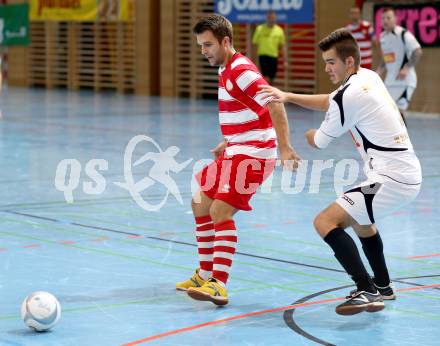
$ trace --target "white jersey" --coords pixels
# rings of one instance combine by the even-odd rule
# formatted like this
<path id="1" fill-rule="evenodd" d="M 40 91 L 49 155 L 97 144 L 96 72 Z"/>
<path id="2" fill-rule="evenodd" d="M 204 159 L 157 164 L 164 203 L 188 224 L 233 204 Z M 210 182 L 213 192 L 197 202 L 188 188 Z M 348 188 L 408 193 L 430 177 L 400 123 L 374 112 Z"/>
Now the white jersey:
<path id="1" fill-rule="evenodd" d="M 365 173 L 372 180 L 379 182 L 386 178 L 408 185 L 420 184 L 422 179 L 420 163 L 415 153 L 406 129 L 396 105 L 393 101 L 380 77 L 374 72 L 368 69 L 360 68 L 358 72 L 350 76 L 347 81 L 331 94 L 329 100 L 330 105 L 324 120 L 314 137 L 315 143 L 319 148 L 324 148 L 335 138 L 339 137 L 346 132 L 350 132 L 358 150 L 362 157 L 365 164 Z"/>
<path id="2" fill-rule="evenodd" d="M 397 26 L 390 32 L 385 31 L 381 33 L 380 41 L 383 54 L 384 61 L 386 65 L 387 73 L 385 83 L 388 86 L 410 86 L 415 88 L 417 85 L 417 78 L 414 66 L 409 68 L 408 76 L 403 80 L 397 80 L 396 78 L 401 69 L 409 60 L 414 51 L 415 50 L 421 47 L 419 43 L 413 35 L 413 34 L 400 26 Z"/>

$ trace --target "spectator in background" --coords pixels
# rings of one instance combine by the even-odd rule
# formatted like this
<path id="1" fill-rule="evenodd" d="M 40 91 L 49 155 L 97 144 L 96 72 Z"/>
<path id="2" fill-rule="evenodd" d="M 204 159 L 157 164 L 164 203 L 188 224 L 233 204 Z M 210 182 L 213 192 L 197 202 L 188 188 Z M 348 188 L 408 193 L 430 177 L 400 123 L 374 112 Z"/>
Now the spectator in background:
<path id="1" fill-rule="evenodd" d="M 267 14 L 267 19 L 266 23 L 257 26 L 256 30 L 253 36 L 252 43 L 258 48 L 257 52 L 259 59 L 260 68 L 263 76 L 272 84 L 275 78 L 277 70 L 278 58 L 280 51 L 282 51 L 285 67 L 287 64 L 287 53 L 285 43 L 285 35 L 283 30 L 280 26 L 276 24 L 276 13 L 270 10 Z"/>
<path id="2" fill-rule="evenodd" d="M 377 45 L 377 41 L 374 37 L 374 32 L 372 24 L 370 22 L 361 19 L 361 11 L 359 7 L 352 7 L 350 10 L 349 17 L 352 22 L 345 27 L 350 32 L 357 42 L 359 46 L 361 55 L 361 67 L 365 68 L 372 69 L 373 55 L 372 47 Z"/>
<path id="3" fill-rule="evenodd" d="M 396 103 L 404 119 L 403 113 L 408 107 L 413 93 L 417 85 L 417 78 L 415 68 L 422 54 L 421 46 L 412 33 L 402 27 L 397 25 L 397 21 L 394 9 L 390 7 L 383 8 L 381 19 L 384 31 L 381 34 L 380 41 L 382 53 L 382 62 L 376 72 L 383 78 L 386 71 L 385 84 L 390 94 Z"/>

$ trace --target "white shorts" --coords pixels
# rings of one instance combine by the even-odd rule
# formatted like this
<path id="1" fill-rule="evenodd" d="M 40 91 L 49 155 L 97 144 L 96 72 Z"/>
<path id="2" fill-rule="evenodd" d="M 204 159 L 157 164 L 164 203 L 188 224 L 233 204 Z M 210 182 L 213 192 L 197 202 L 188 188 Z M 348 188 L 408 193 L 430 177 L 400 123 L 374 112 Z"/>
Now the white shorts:
<path id="1" fill-rule="evenodd" d="M 412 97 L 415 88 L 410 86 L 387 86 L 387 88 L 391 96 L 397 105 L 399 109 L 403 111 L 408 109 L 409 103 Z"/>
<path id="2" fill-rule="evenodd" d="M 421 188 L 421 184 L 406 184 L 386 179 L 387 180 L 380 183 L 376 183 L 371 181 L 366 181 L 341 195 L 336 201 L 358 224 L 363 225 L 375 224 L 376 220 L 397 210 L 408 204 L 416 198 Z"/>

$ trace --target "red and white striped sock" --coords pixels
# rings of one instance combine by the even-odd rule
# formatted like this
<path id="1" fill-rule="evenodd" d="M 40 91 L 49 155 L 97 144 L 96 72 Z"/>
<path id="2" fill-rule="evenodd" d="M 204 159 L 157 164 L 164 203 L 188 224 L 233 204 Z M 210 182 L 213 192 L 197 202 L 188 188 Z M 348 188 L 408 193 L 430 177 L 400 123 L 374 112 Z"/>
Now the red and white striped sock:
<path id="1" fill-rule="evenodd" d="M 237 231 L 233 220 L 227 220 L 214 225 L 215 229 L 214 254 L 213 265 L 213 272 L 212 277 L 226 284 L 229 276 L 230 268 L 231 270 L 233 256 L 235 252 L 237 241 Z"/>
<path id="2" fill-rule="evenodd" d="M 199 275 L 202 279 L 206 280 L 210 278 L 212 274 L 213 266 L 213 262 L 214 244 L 215 234 L 213 221 L 209 215 L 195 218 L 196 224 L 196 237 L 198 249 L 199 259 L 200 266 Z"/>

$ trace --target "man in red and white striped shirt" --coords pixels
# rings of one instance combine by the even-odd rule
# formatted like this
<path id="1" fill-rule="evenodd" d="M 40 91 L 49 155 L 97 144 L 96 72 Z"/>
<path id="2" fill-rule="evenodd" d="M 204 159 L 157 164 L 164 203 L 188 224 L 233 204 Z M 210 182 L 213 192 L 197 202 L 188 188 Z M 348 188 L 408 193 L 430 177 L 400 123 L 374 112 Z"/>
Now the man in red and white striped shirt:
<path id="1" fill-rule="evenodd" d="M 232 45 L 232 25 L 226 18 L 214 14 L 203 18 L 197 23 L 193 30 L 197 37 L 197 42 L 201 47 L 201 51 L 212 66 L 219 66 L 219 118 L 221 131 L 224 138 L 212 151 L 216 160 L 196 175 L 200 190 L 193 199 L 192 207 L 196 223 L 196 235 L 199 257 L 199 267 L 190 279 L 176 284 L 177 290 L 185 290 L 192 299 L 210 301 L 218 305 L 228 304 L 228 297 L 226 286 L 237 242 L 237 232 L 233 217 L 238 210 L 251 210 L 249 202 L 257 189 L 273 171 L 277 154 L 277 145 L 280 150 L 282 164 L 293 170 L 300 159 L 290 144 L 288 121 L 284 106 L 258 94 L 259 86 L 267 83 L 253 62 L 235 51 Z"/>
<path id="2" fill-rule="evenodd" d="M 365 68 L 372 69 L 373 57 L 373 46 L 376 46 L 376 40 L 374 36 L 374 30 L 372 25 L 370 22 L 361 19 L 361 13 L 360 8 L 356 7 L 350 8 L 350 15 L 351 23 L 346 26 L 346 28 L 352 35 L 358 43 L 361 55 L 361 67 Z"/>

